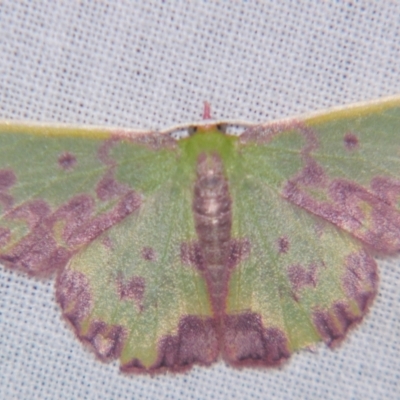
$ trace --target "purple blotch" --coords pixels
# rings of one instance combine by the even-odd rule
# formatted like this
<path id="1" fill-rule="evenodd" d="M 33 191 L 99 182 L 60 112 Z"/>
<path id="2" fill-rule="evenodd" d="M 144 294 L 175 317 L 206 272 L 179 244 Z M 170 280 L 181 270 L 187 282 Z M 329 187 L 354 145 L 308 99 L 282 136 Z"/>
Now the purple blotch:
<path id="1" fill-rule="evenodd" d="M 102 162 L 107 165 L 111 166 L 115 165 L 115 161 L 111 158 L 110 157 L 110 152 L 111 148 L 120 140 L 116 137 L 111 138 L 111 139 L 104 141 L 101 145 L 98 150 L 98 156 L 101 162 Z"/>
<path id="2" fill-rule="evenodd" d="M 284 254 L 288 252 L 290 247 L 290 243 L 286 236 L 285 236 L 278 238 L 278 250 L 280 254 Z"/>
<path id="3" fill-rule="evenodd" d="M 8 169 L 2 169 L 4 170 L 0 170 L 0 192 L 6 191 L 13 186 L 16 182 L 16 178 L 15 174 L 12 170 Z"/>
<path id="4" fill-rule="evenodd" d="M 216 325 L 215 321 L 210 318 L 204 318 L 189 315 L 184 317 L 180 320 L 178 331 L 176 335 L 167 335 L 160 340 L 158 348 L 158 359 L 148 371 L 154 373 L 169 370 L 180 372 L 187 370 L 194 365 L 192 364 L 209 365 L 216 360 L 219 352 Z M 141 363 L 136 360 L 132 361 L 122 366 L 121 370 L 125 372 L 142 372 L 141 367 Z"/>
<path id="5" fill-rule="evenodd" d="M 293 265 L 288 268 L 288 274 L 290 282 L 292 286 L 293 290 L 296 294 L 302 289 L 306 286 L 310 286 L 315 288 L 317 284 L 317 266 L 312 263 L 308 269 L 305 268 L 300 265 Z"/>
<path id="6" fill-rule="evenodd" d="M 195 267 L 202 272 L 205 268 L 205 261 L 202 252 L 201 248 L 198 242 L 191 242 L 189 243 L 185 242 L 181 244 L 180 254 L 181 260 L 184 265 L 190 265 Z"/>
<path id="7" fill-rule="evenodd" d="M 85 218 L 84 220 L 78 219 L 74 222 L 75 230 L 67 229 L 72 233 L 65 232 L 66 236 L 65 237 L 69 246 L 76 246 L 88 243 L 98 237 L 102 233 L 109 228 L 122 220 L 140 207 L 141 199 L 139 195 L 134 191 L 129 192 L 121 198 L 112 210 L 107 213 L 91 218 Z"/>
<path id="8" fill-rule="evenodd" d="M 8 253 L 0 255 L 0 261 L 4 262 L 8 267 L 18 269 L 31 275 L 50 275 L 54 270 L 59 269 L 65 266 L 72 254 L 66 249 L 62 247 L 58 247 L 56 242 L 48 228 L 48 227 L 39 224 L 15 246 Z"/>
<path id="9" fill-rule="evenodd" d="M 111 360 L 119 357 L 122 350 L 123 342 L 126 336 L 126 331 L 120 326 L 111 326 L 101 321 L 95 321 L 91 322 L 87 333 L 83 336 L 80 332 L 82 328 L 81 323 L 89 316 L 93 306 L 93 301 L 90 289 L 89 281 L 85 275 L 77 271 L 67 270 L 60 274 L 57 280 L 56 291 L 56 298 L 62 309 L 65 317 L 72 325 L 79 339 L 88 344 L 93 348 L 97 356 L 102 360 Z"/>
<path id="10" fill-rule="evenodd" d="M 306 186 L 324 186 L 326 181 L 326 177 L 323 168 L 316 161 L 311 158 L 306 156 L 307 161 L 305 166 L 296 179 L 296 181 Z"/>
<path id="11" fill-rule="evenodd" d="M 147 260 L 148 261 L 155 261 L 156 259 L 156 254 L 155 250 L 151 247 L 143 247 L 141 254 L 142 254 L 143 259 Z"/>
<path id="12" fill-rule="evenodd" d="M 396 207 L 400 197 L 400 180 L 396 180 L 391 178 L 385 177 L 374 177 L 371 182 L 371 188 L 375 194 L 387 204 L 390 206 Z"/>
<path id="13" fill-rule="evenodd" d="M 313 314 L 313 321 L 316 328 L 321 337 L 329 347 L 333 348 L 342 342 L 349 330 L 352 327 L 361 321 L 362 317 L 351 312 L 349 307 L 341 302 L 337 302 L 327 311 L 316 310 Z"/>
<path id="14" fill-rule="evenodd" d="M 249 256 L 251 248 L 250 241 L 246 238 L 241 239 L 231 239 L 230 247 L 230 253 L 228 261 L 228 268 L 233 268 L 240 264 L 240 262 L 247 258 Z"/>
<path id="15" fill-rule="evenodd" d="M 140 310 L 142 307 L 142 302 L 144 295 L 146 286 L 144 278 L 139 276 L 134 276 L 128 279 L 124 279 L 121 273 L 117 278 L 117 285 L 116 287 L 118 295 L 121 300 L 134 300 Z"/>
<path id="16" fill-rule="evenodd" d="M 119 358 L 127 335 L 126 329 L 121 326 L 115 325 L 109 325 L 102 321 L 93 321 L 90 325 L 88 333 L 80 337 L 94 349 L 96 355 L 103 361 L 107 361 Z"/>
<path id="17" fill-rule="evenodd" d="M 71 238 L 75 238 L 76 233 L 78 229 L 86 223 L 90 218 L 93 212 L 94 208 L 94 201 L 91 196 L 83 194 L 75 196 L 57 210 L 52 217 L 55 222 L 60 220 L 64 220 L 66 222 L 64 226 L 63 235 L 64 240 L 68 242 Z"/>
<path id="18" fill-rule="evenodd" d="M 378 278 L 377 265 L 374 259 L 367 253 L 363 249 L 359 252 L 350 254 L 346 259 L 346 271 L 343 280 L 343 285 L 346 294 L 357 302 L 361 313 L 365 313 L 376 296 L 378 284 Z"/>
<path id="19" fill-rule="evenodd" d="M 313 316 L 314 324 L 322 338 L 330 347 L 334 347 L 344 339 L 349 329 L 359 323 L 367 312 L 370 305 L 376 296 L 378 281 L 377 266 L 375 260 L 364 250 L 350 254 L 346 259 L 346 270 L 343 277 L 342 284 L 346 295 L 357 303 L 359 309 L 358 313 L 350 309 L 349 305 L 341 301 L 335 302 L 329 309 L 325 310 L 318 309 L 314 311 Z"/>
<path id="20" fill-rule="evenodd" d="M 259 314 L 247 312 L 239 315 L 231 315 L 225 316 L 224 323 L 224 344 L 223 355 L 226 361 L 235 366 L 277 366 L 290 357 L 290 352 L 288 346 L 288 341 L 286 336 L 280 329 L 273 327 L 265 328 L 262 323 L 261 317 Z"/>
<path id="21" fill-rule="evenodd" d="M 293 203 L 315 214 L 324 218 L 339 227 L 349 232 L 369 245 L 375 250 L 387 253 L 392 253 L 400 250 L 400 215 L 397 210 L 373 193 L 368 191 L 363 187 L 351 181 L 340 179 L 335 179 L 330 182 L 328 189 L 328 193 L 330 197 L 331 201 L 319 201 L 303 190 L 297 184 L 296 180 L 289 180 L 284 189 L 283 196 Z M 371 211 L 366 215 L 365 207 L 362 207 L 363 203 L 368 204 Z"/>
<path id="22" fill-rule="evenodd" d="M 92 298 L 89 281 L 85 275 L 77 271 L 67 270 L 58 276 L 56 287 L 56 298 L 62 309 L 65 317 L 69 320 L 76 330 L 78 330 L 80 322 L 89 315 L 93 305 L 92 302 Z"/>
<path id="23" fill-rule="evenodd" d="M 14 197 L 9 194 L 0 192 L 0 206 L 1 204 L 4 208 L 4 211 L 7 211 L 11 209 L 14 202 Z"/>
<path id="24" fill-rule="evenodd" d="M 6 246 L 9 242 L 11 238 L 11 233 L 10 229 L 2 227 L 0 227 L 0 248 Z"/>
<path id="25" fill-rule="evenodd" d="M 50 208 L 48 204 L 43 200 L 33 200 L 27 202 L 12 210 L 8 213 L 7 218 L 21 220 L 25 220 L 31 230 L 47 217 L 50 213 Z"/>
<path id="26" fill-rule="evenodd" d="M 71 153 L 67 152 L 63 152 L 58 158 L 58 163 L 61 168 L 67 171 L 71 171 L 75 166 L 77 162 L 76 156 Z"/>
<path id="27" fill-rule="evenodd" d="M 128 192 L 128 188 L 121 184 L 115 180 L 112 171 L 108 171 L 98 184 L 96 188 L 96 193 L 98 198 L 103 201 L 107 201 Z"/>
<path id="28" fill-rule="evenodd" d="M 16 183 L 16 177 L 13 171 L 8 169 L 0 170 L 0 203 L 4 208 L 5 211 L 8 211 L 12 206 L 14 201 L 13 196 L 6 192 Z"/>
<path id="29" fill-rule="evenodd" d="M 8 253 L 0 255 L 0 261 L 4 262 L 8 267 L 18 269 L 32 275 L 49 275 L 52 271 L 63 268 L 77 248 L 92 241 L 109 228 L 117 223 L 136 210 L 141 205 L 141 197 L 131 190 L 121 197 L 113 209 L 106 213 L 93 217 L 94 201 L 92 197 L 84 194 L 75 196 L 53 213 L 47 203 L 42 200 L 33 200 L 21 205 L 8 213 L 6 218 L 25 220 L 31 231 L 15 245 Z M 62 234 L 66 247 L 59 245 L 54 236 L 53 227 L 60 221 L 65 221 Z"/>
<path id="30" fill-rule="evenodd" d="M 352 151 L 358 148 L 359 146 L 359 141 L 357 136 L 353 133 L 349 133 L 346 133 L 343 139 L 344 145 L 347 150 Z"/>

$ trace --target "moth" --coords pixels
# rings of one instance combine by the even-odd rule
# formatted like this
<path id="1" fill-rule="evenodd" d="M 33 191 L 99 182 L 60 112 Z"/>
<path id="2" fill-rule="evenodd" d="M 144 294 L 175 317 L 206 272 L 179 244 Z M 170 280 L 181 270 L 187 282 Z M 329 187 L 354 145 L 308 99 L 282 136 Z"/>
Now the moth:
<path id="1" fill-rule="evenodd" d="M 247 126 L 240 135 L 227 134 L 223 128 L 230 122 L 206 120 L 201 123 L 184 126 L 190 134 L 175 139 L 170 132 L 139 132 L 117 129 L 40 125 L 9 122 L 0 123 L 0 264 L 30 276 L 55 277 L 56 298 L 64 316 L 78 337 L 103 361 L 119 359 L 121 370 L 127 372 L 185 371 L 195 364 L 208 365 L 221 358 L 232 366 L 278 367 L 295 352 L 322 342 L 333 348 L 364 318 L 378 291 L 378 272 L 374 254 L 396 254 L 400 249 L 400 96 L 388 98 L 270 123 Z"/>

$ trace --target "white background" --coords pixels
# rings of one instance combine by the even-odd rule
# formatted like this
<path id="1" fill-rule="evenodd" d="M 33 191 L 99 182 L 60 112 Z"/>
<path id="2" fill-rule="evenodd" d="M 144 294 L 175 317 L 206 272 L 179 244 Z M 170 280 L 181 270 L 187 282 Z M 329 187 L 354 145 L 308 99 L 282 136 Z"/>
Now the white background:
<path id="1" fill-rule="evenodd" d="M 204 100 L 210 101 L 214 117 L 265 121 L 328 107 L 400 93 L 400 3 L 392 1 L 347 2 L 343 1 L 185 2 L 116 1 L 102 2 L 44 1 L 24 2 L 0 1 L 0 119 L 11 119 L 151 128 L 162 128 L 173 124 L 200 119 Z M 338 350 L 332 351 L 320 345 L 316 353 L 301 352 L 280 370 L 234 370 L 220 362 L 209 368 L 197 367 L 185 375 L 165 375 L 154 377 L 121 375 L 116 364 L 100 364 L 76 339 L 64 322 L 54 299 L 53 282 L 29 279 L 0 267 L 0 399 L 6 399 L 352 399 L 400 399 L 400 271 L 399 258 L 380 260 L 381 282 L 378 298 L 365 321 Z"/>

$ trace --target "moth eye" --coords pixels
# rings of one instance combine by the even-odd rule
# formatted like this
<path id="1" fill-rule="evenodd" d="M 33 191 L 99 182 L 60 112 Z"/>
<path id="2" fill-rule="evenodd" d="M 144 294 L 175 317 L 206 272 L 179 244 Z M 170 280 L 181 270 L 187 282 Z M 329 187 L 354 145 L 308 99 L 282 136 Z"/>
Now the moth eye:
<path id="1" fill-rule="evenodd" d="M 193 127 L 189 127 L 187 131 L 188 131 L 188 135 L 191 136 L 195 133 L 197 132 L 198 128 L 197 126 L 191 126 Z"/>
<path id="2" fill-rule="evenodd" d="M 227 125 L 225 124 L 218 124 L 217 126 L 216 124 L 216 129 L 223 133 L 227 133 Z"/>

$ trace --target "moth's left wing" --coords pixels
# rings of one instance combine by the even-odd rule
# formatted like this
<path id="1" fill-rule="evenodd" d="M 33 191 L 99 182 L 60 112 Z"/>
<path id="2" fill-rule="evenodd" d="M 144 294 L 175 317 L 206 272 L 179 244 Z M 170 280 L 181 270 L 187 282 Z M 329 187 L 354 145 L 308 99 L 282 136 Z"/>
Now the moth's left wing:
<path id="1" fill-rule="evenodd" d="M 119 132 L 112 134 L 108 131 L 46 127 L 5 125 L 0 125 L 0 262 L 10 268 L 34 275 L 48 275 L 57 270 L 56 296 L 66 318 L 73 326 L 78 338 L 90 345 L 101 360 L 120 358 L 123 370 L 152 371 L 163 369 L 182 370 L 196 363 L 209 364 L 218 356 L 218 346 L 210 302 L 205 282 L 199 271 L 190 264 L 190 255 L 184 252 L 196 238 L 192 212 L 192 185 L 195 175 L 195 163 L 181 158 L 175 140 L 166 135 L 152 134 L 133 136 Z"/>

